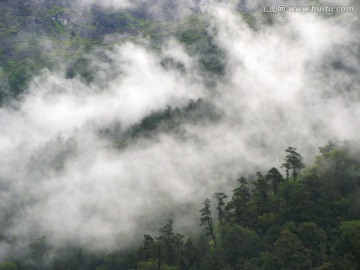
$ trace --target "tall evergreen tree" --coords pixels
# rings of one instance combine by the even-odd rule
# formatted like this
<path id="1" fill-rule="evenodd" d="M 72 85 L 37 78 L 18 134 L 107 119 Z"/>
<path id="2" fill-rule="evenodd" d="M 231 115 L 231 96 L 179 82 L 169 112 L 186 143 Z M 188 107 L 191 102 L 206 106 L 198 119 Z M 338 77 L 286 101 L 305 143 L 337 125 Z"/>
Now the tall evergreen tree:
<path id="1" fill-rule="evenodd" d="M 175 247 L 176 237 L 173 230 L 173 220 L 169 219 L 165 225 L 164 227 L 160 228 L 160 232 L 159 241 L 161 246 L 162 244 L 162 252 L 165 263 L 171 265 L 175 263 L 175 252 L 176 254 Z"/>
<path id="2" fill-rule="evenodd" d="M 233 193 L 231 200 L 226 206 L 226 211 L 228 214 L 230 219 L 236 222 L 237 224 L 245 226 L 247 222 L 248 203 L 249 203 L 251 197 L 250 190 L 248 186 L 246 178 L 242 177 L 237 180 L 239 184 L 239 186 L 232 191 Z"/>
<path id="3" fill-rule="evenodd" d="M 210 200 L 206 198 L 202 204 L 205 206 L 200 210 L 201 215 L 201 219 L 200 217 L 201 222 L 200 226 L 204 226 L 204 228 L 205 234 L 211 237 L 216 248 L 217 244 L 215 233 L 215 229 L 214 227 L 212 215 L 210 207 Z"/>
<path id="4" fill-rule="evenodd" d="M 285 181 L 283 177 L 277 169 L 273 167 L 274 168 L 271 168 L 265 176 L 266 178 L 270 183 L 272 188 L 272 192 L 275 194 L 279 193 L 278 192 L 278 188 L 281 182 Z"/>
<path id="5" fill-rule="evenodd" d="M 217 204 L 218 218 L 221 235 L 222 239 L 224 235 L 224 231 L 225 213 L 224 207 L 225 205 L 225 199 L 229 198 L 228 197 L 226 194 L 222 193 L 216 193 L 212 196 L 217 200 Z"/>
<path id="6" fill-rule="evenodd" d="M 289 171 L 292 170 L 292 175 L 294 179 L 296 179 L 299 173 L 305 166 L 305 165 L 303 162 L 303 158 L 297 151 L 296 153 L 296 148 L 292 147 L 289 147 L 284 151 L 288 153 L 285 158 L 285 162 L 282 165 L 282 167 L 284 167 L 286 171 L 287 180 L 289 177 Z"/>
<path id="7" fill-rule="evenodd" d="M 269 195 L 270 191 L 268 182 L 266 178 L 259 171 L 257 174 L 257 179 L 254 183 L 254 188 L 252 194 L 252 200 L 254 204 L 257 215 L 262 215 L 268 212 L 270 207 L 269 202 Z"/>

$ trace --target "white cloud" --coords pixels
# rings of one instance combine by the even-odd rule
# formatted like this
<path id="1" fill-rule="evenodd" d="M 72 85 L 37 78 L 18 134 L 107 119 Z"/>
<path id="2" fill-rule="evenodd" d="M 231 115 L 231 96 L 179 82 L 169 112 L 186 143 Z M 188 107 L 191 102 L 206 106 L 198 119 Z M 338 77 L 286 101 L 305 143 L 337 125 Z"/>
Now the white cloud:
<path id="1" fill-rule="evenodd" d="M 290 145 L 298 147 L 307 158 L 319 146 L 335 135 L 343 139 L 358 138 L 359 101 L 356 80 L 360 65 L 354 58 L 358 41 L 351 33 L 351 26 L 344 25 L 340 18 L 321 18 L 311 14 L 290 15 L 271 26 L 262 26 L 255 32 L 241 18 L 239 14 L 222 5 L 213 10 L 210 6 L 206 11 L 217 31 L 216 41 L 226 54 L 227 63 L 225 78 L 208 91 L 199 78 L 194 61 L 173 39 L 159 52 L 153 52 L 141 45 L 127 43 L 106 54 L 114 61 L 110 65 L 101 63 L 98 82 L 89 87 L 75 78 L 67 81 L 62 74 L 47 72 L 35 79 L 23 101 L 19 102 L 18 109 L 2 108 L 0 112 L 0 147 L 3 158 L 0 162 L 0 173 L 3 185 L 8 187 L 1 194 L 4 210 L 14 204 L 19 209 L 15 226 L 9 233 L 24 234 L 35 228 L 47 235 L 50 241 L 59 243 L 74 239 L 88 247 L 109 248 L 118 244 L 125 246 L 133 240 L 137 232 L 145 233 L 171 214 L 179 216 L 177 223 L 185 227 L 189 224 L 196 226 L 199 202 L 216 191 L 233 189 L 229 182 L 241 175 L 281 165 L 284 149 Z M 137 140 L 124 149 L 114 149 L 112 142 L 98 135 L 98 131 L 118 121 L 124 130 L 154 110 L 172 106 L 182 106 L 191 98 L 202 97 L 215 104 L 223 114 L 221 121 L 203 124 L 183 124 L 183 136 L 162 133 L 153 140 Z M 186 72 L 163 68 L 161 61 L 162 57 L 170 57 L 183 63 Z M 352 73 L 333 66 L 338 59 L 344 61 Z M 180 209 L 172 214 L 174 208 L 186 205 L 191 209 L 190 214 Z M 338 89 L 338 85 L 348 85 L 346 90 Z M 8 198 L 19 198 L 17 203 Z"/>

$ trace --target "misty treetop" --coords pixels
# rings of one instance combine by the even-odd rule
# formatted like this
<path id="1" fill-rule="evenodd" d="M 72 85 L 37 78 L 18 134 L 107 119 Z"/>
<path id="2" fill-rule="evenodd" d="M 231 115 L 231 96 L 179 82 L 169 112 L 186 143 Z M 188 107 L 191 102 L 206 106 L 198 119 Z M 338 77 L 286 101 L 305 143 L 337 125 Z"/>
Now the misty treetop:
<path id="1" fill-rule="evenodd" d="M 173 241 L 173 252 L 169 246 L 163 251 L 159 250 L 146 260 L 149 268 L 141 268 L 143 257 L 137 257 L 138 264 L 133 265 L 134 269 L 277 269 L 359 269 L 360 221 L 360 192 L 360 169 L 359 152 L 355 154 L 347 143 L 341 144 L 330 141 L 326 146 L 321 148 L 314 165 L 305 169 L 302 156 L 292 147 L 287 148 L 283 166 L 288 177 L 284 178 L 277 168 L 272 168 L 264 175 L 258 172 L 255 180 L 251 184 L 243 177 L 239 178 L 232 194 L 214 193 L 212 200 L 205 199 L 200 210 L 200 219 L 204 234 L 196 239 L 196 248 L 193 252 L 192 264 L 189 265 L 188 257 L 183 254 L 175 252 L 177 244 Z M 341 176 L 335 171 L 324 173 L 324 165 L 334 167 L 343 165 Z M 177 254 L 177 259 L 170 261 L 161 259 L 170 255 L 166 253 Z M 145 235 L 144 245 L 135 254 L 141 254 L 147 243 Z M 340 188 L 334 188 L 335 182 Z M 181 246 L 186 254 L 186 247 Z M 157 245 L 161 245 L 158 239 Z"/>
<path id="2" fill-rule="evenodd" d="M 323 270 L 360 269 L 360 216 L 360 153 L 359 140 L 360 68 L 359 9 L 350 14 L 280 13 L 261 13 L 261 4 L 248 0 L 190 1 L 161 0 L 0 0 L 0 269 L 37 270 L 65 269 L 78 270 L 164 269 L 181 270 L 229 269 L 280 270 L 306 269 Z M 331 141 L 321 148 L 313 161 L 309 158 L 329 136 L 355 140 L 347 142 Z M 320 1 L 310 1 L 307 5 L 321 5 Z"/>
<path id="3" fill-rule="evenodd" d="M 120 250 L 107 253 L 90 252 L 75 245 L 70 245 L 61 249 L 52 246 L 45 237 L 35 238 L 30 242 L 27 253 L 20 256 L 15 253 L 0 265 L 0 269 L 59 269 L 109 270 L 116 269 L 159 270 L 233 269 L 264 270 L 306 270 L 310 269 L 327 270 L 360 269 L 360 255 L 359 251 L 360 239 L 360 151 L 354 149 L 348 142 L 340 143 L 331 141 L 325 146 L 319 148 L 320 152 L 312 166 L 305 168 L 301 154 L 293 147 L 287 148 L 283 166 L 288 177 L 284 177 L 278 169 L 273 167 L 265 173 L 257 172 L 254 180 L 250 184 L 245 177 L 240 177 L 234 184 L 234 188 L 230 194 L 219 192 L 214 194 L 211 199 L 205 199 L 199 208 L 199 225 L 203 230 L 201 234 L 189 237 L 175 230 L 176 220 L 167 220 L 157 236 L 144 234 L 142 244 L 132 250 Z"/>

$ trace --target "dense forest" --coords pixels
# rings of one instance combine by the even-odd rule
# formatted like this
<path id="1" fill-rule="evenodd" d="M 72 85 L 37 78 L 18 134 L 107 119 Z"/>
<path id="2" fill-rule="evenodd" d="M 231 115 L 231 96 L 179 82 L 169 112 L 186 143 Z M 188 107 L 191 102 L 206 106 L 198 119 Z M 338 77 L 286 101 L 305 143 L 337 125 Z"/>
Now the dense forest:
<path id="1" fill-rule="evenodd" d="M 159 19 L 153 14 L 149 14 L 147 5 L 143 3 L 140 9 L 127 9 L 105 8 L 100 5 L 76 5 L 79 3 L 66 0 L 51 0 L 39 1 L 28 0 L 24 1 L 0 1 L 0 11 L 3 15 L 0 19 L 0 105 L 10 103 L 15 99 L 21 98 L 33 77 L 40 74 L 44 69 L 57 70 L 65 67 L 65 75 L 67 79 L 81 78 L 82 81 L 88 84 L 94 83 L 98 78 L 97 73 L 102 62 L 110 60 L 104 58 L 103 52 L 112 50 L 118 45 L 128 41 L 136 42 L 139 37 L 149 39 L 152 47 L 159 50 L 166 38 L 173 37 L 186 46 L 187 50 L 191 55 L 200 54 L 198 61 L 205 72 L 221 75 L 224 71 L 223 61 L 224 53 L 216 46 L 208 30 L 209 23 L 205 20 L 201 14 L 188 16 L 180 20 Z M 179 64 L 170 59 L 165 59 L 161 62 L 166 67 Z M 94 56 L 97 48 L 101 48 L 101 58 L 95 61 Z"/>
<path id="2" fill-rule="evenodd" d="M 359 13 L 292 14 L 260 12 L 265 7 L 247 0 L 230 1 L 118 0 L 0 0 L 0 192 L 0 270 L 360 270 L 360 151 L 359 136 L 360 70 Z M 127 9 L 115 3 L 131 3 Z M 308 5 L 320 5 L 323 1 L 315 0 Z M 338 138 L 321 147 L 330 138 Z M 353 1 L 353 7 L 359 6 L 360 1 Z"/>
<path id="3" fill-rule="evenodd" d="M 26 254 L 10 257 L 7 261 L 0 264 L 0 269 L 76 269 L 91 270 L 140 269 L 144 270 L 167 269 L 262 269 L 266 270 L 291 269 L 310 269 L 325 270 L 360 269 L 360 210 L 360 173 L 359 148 L 354 148 L 354 143 L 329 141 L 327 145 L 319 148 L 320 153 L 311 167 L 304 168 L 303 156 L 293 147 L 287 147 L 284 162 L 280 167 L 285 173 L 284 177 L 277 168 L 271 168 L 267 173 L 257 172 L 250 183 L 244 176 L 234 182 L 234 188 L 231 194 L 215 193 L 211 199 L 205 199 L 199 209 L 199 225 L 204 231 L 199 235 L 186 236 L 175 231 L 176 220 L 169 219 L 156 236 L 144 234 L 142 244 L 132 250 L 119 250 L 107 254 L 91 252 L 76 246 L 68 246 L 61 248 L 51 247 L 45 236 L 33 239 Z"/>

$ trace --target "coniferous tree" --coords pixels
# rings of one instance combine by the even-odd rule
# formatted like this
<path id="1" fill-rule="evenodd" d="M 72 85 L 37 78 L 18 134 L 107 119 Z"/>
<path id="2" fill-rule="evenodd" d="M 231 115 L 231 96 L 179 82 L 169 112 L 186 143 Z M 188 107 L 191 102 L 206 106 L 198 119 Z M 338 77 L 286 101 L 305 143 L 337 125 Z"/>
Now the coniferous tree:
<path id="1" fill-rule="evenodd" d="M 226 211 L 230 220 L 245 226 L 247 223 L 248 218 L 247 216 L 248 208 L 248 204 L 250 200 L 251 196 L 249 187 L 248 187 L 246 178 L 242 177 L 237 180 L 239 184 L 239 186 L 232 191 L 233 193 L 231 201 L 226 205 Z"/>
<path id="2" fill-rule="evenodd" d="M 289 171 L 292 170 L 292 175 L 294 179 L 296 179 L 299 173 L 305 166 L 305 165 L 303 162 L 303 158 L 297 151 L 296 153 L 296 148 L 290 147 L 289 147 L 284 151 L 288 153 L 285 158 L 285 162 L 282 165 L 282 167 L 284 167 L 286 171 L 287 180 L 289 177 Z"/>
<path id="3" fill-rule="evenodd" d="M 160 228 L 160 235 L 158 239 L 159 243 L 162 247 L 161 249 L 163 256 L 164 262 L 172 266 L 175 262 L 175 235 L 173 229 L 173 220 L 169 219 L 165 225 L 164 227 Z"/>
<path id="4" fill-rule="evenodd" d="M 229 198 L 228 197 L 226 194 L 222 193 L 216 193 L 212 196 L 217 200 L 217 204 L 218 218 L 221 235 L 222 239 L 224 235 L 225 210 L 224 209 L 225 203 L 225 199 Z"/>
<path id="5" fill-rule="evenodd" d="M 269 197 L 270 193 L 269 184 L 267 178 L 263 176 L 259 171 L 257 174 L 257 179 L 254 183 L 254 188 L 252 193 L 252 197 L 255 208 L 257 215 L 262 215 L 268 212 L 270 207 L 269 206 Z"/>
<path id="6" fill-rule="evenodd" d="M 278 192 L 279 185 L 284 181 L 284 179 L 283 177 L 277 169 L 273 167 L 274 168 L 271 168 L 265 176 L 266 178 L 270 183 L 272 188 L 272 192 L 275 194 L 279 193 Z"/>
<path id="7" fill-rule="evenodd" d="M 215 233 L 215 227 L 214 227 L 212 215 L 210 207 L 210 200 L 206 198 L 202 204 L 205 206 L 200 210 L 201 215 L 201 219 L 200 217 L 201 222 L 200 226 L 204 226 L 204 228 L 205 234 L 211 237 L 216 248 L 217 244 Z"/>

